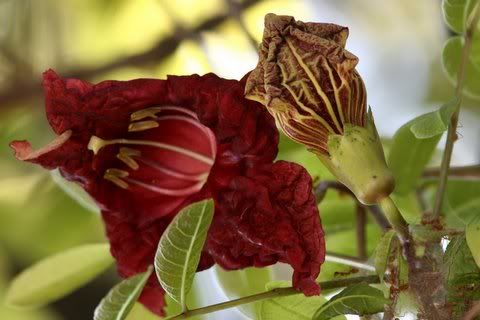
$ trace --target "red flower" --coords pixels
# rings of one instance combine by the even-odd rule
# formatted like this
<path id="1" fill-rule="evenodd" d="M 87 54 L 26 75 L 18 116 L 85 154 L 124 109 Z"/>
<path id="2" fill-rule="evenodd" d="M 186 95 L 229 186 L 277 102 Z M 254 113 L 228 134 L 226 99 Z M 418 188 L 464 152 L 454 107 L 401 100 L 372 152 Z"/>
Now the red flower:
<path id="1" fill-rule="evenodd" d="M 301 166 L 283 161 L 273 162 L 277 152 L 278 136 L 272 117 L 257 103 L 243 98 L 244 81 L 224 80 L 212 74 L 198 76 L 170 77 L 166 80 L 140 79 L 129 81 L 107 81 L 94 85 L 80 80 L 60 78 L 51 69 L 44 74 L 47 117 L 54 131 L 59 135 L 52 143 L 37 151 L 32 151 L 29 142 L 17 141 L 11 143 L 18 159 L 37 163 L 48 169 L 58 168 L 66 179 L 79 183 L 96 201 L 101 209 L 113 255 L 116 259 L 121 276 L 128 277 L 143 271 L 152 264 L 159 239 L 172 218 L 182 207 L 205 198 L 213 198 L 215 202 L 215 215 L 198 269 L 205 269 L 216 263 L 229 270 L 253 266 L 266 266 L 279 261 L 289 263 L 294 268 L 293 285 L 307 295 L 318 294 L 319 288 L 315 281 L 325 254 L 324 238 L 316 205 L 311 188 L 311 178 Z M 163 312 L 163 291 L 153 275 L 139 300 L 159 315 Z"/>

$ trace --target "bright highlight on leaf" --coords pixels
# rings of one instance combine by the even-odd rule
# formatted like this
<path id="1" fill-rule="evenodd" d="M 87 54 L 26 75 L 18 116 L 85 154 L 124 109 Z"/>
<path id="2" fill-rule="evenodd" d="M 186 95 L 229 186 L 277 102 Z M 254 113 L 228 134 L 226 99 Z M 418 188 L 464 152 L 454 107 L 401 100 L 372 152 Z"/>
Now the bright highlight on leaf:
<path id="1" fill-rule="evenodd" d="M 388 262 L 389 257 L 391 253 L 393 240 L 395 239 L 395 231 L 390 230 L 384 234 L 381 239 L 376 249 L 375 258 L 375 266 L 376 272 L 379 277 L 383 282 L 383 277 L 387 268 Z"/>
<path id="2" fill-rule="evenodd" d="M 472 98 L 476 99 L 480 99 L 480 45 L 477 44 L 480 42 L 480 32 L 477 31 L 473 39 L 469 60 L 467 63 L 463 91 Z M 457 73 L 459 69 L 461 58 L 461 54 L 463 47 L 463 38 L 460 36 L 450 38 L 445 44 L 442 53 L 442 62 L 444 70 L 445 71 L 450 82 L 455 84 L 457 80 Z"/>
<path id="3" fill-rule="evenodd" d="M 303 319 L 311 319 L 318 308 L 328 301 L 322 296 L 318 296 L 306 297 L 302 294 L 289 296 L 262 301 L 259 305 L 257 312 L 257 320 L 280 320 Z M 276 288 L 291 287 L 291 283 L 287 281 L 274 281 L 266 284 L 266 290 L 272 290 Z M 336 319 L 338 320 L 345 319 L 345 317 Z"/>
<path id="4" fill-rule="evenodd" d="M 432 112 L 427 113 L 416 118 L 412 124 L 410 129 L 417 139 L 425 139 L 434 137 L 441 134 L 447 130 L 449 125 L 450 119 L 456 108 L 459 102 L 459 98 L 456 97 L 451 100 L 443 105 L 437 110 Z"/>
<path id="5" fill-rule="evenodd" d="M 429 162 L 441 137 L 441 133 L 436 135 L 431 135 L 435 130 L 429 130 L 425 124 L 425 114 L 410 121 L 397 130 L 392 140 L 392 145 L 388 157 L 388 164 L 394 175 L 396 185 L 395 190 L 395 194 L 400 195 L 406 195 L 414 188 L 424 169 Z M 415 132 L 422 135 L 425 138 L 420 138 L 416 136 Z"/>
<path id="6" fill-rule="evenodd" d="M 359 284 L 353 285 L 346 288 L 336 295 L 324 305 L 320 307 L 314 315 L 312 320 L 327 320 L 339 315 L 347 314 L 360 315 L 368 315 L 378 313 L 384 311 L 384 305 L 390 301 L 385 298 L 382 291 L 372 287 L 365 283 L 361 283 Z"/>
<path id="7" fill-rule="evenodd" d="M 212 220 L 214 212 L 214 204 L 213 200 L 209 199 L 192 204 L 180 211 L 163 234 L 159 242 L 157 253 L 155 259 L 155 268 L 157 276 L 161 285 L 167 293 L 185 309 L 186 303 L 186 296 L 191 288 L 194 277 L 200 258 L 202 249 L 206 240 L 207 232 Z"/>
<path id="8" fill-rule="evenodd" d="M 466 239 L 468 246 L 469 247 L 473 257 L 478 267 L 480 267 L 480 224 L 477 218 L 477 221 L 469 224 L 466 228 L 465 231 Z"/>
<path id="9" fill-rule="evenodd" d="M 92 244 L 74 248 L 47 258 L 37 263 L 28 269 L 24 271 L 13 280 L 6 296 L 6 302 L 11 305 L 21 307 L 36 307 L 44 305 L 54 301 L 70 293 L 86 284 L 92 280 L 107 269 L 114 261 L 110 254 L 108 244 Z"/>
<path id="10" fill-rule="evenodd" d="M 455 32 L 462 35 L 453 37 L 447 40 L 443 49 L 442 56 L 442 62 L 446 75 L 452 83 L 456 84 L 457 80 L 457 74 L 459 69 L 464 41 L 463 36 L 466 30 L 466 26 L 469 22 L 471 18 L 476 5 L 480 5 L 479 0 L 443 0 L 443 10 L 445 22 Z M 466 66 L 465 80 L 463 88 L 464 92 L 473 98 L 480 99 L 480 22 L 474 30 L 470 54 Z"/>
<path id="11" fill-rule="evenodd" d="M 146 272 L 124 280 L 110 290 L 108 294 L 102 300 L 95 310 L 94 315 L 94 320 L 125 320 L 141 293 L 143 288 L 148 280 L 153 271 L 153 267 L 150 267 Z"/>
<path id="12" fill-rule="evenodd" d="M 451 29 L 457 33 L 461 33 L 464 31 L 465 23 L 464 15 L 465 7 L 467 0 L 444 0 L 442 4 L 443 13 L 445 22 Z"/>

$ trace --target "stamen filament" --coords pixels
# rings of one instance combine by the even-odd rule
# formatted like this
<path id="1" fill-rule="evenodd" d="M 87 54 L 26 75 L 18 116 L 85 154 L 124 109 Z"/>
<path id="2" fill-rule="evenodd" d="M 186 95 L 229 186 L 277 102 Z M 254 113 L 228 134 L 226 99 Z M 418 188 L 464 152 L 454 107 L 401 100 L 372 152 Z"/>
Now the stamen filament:
<path id="1" fill-rule="evenodd" d="M 181 189 L 172 189 L 164 188 L 153 185 L 136 180 L 131 178 L 127 178 L 126 180 L 131 183 L 142 187 L 148 190 L 158 193 L 171 196 L 182 196 L 189 195 L 198 191 L 202 188 L 205 183 L 205 181 L 200 181 L 200 182 L 193 185 L 193 186 Z"/>
<path id="2" fill-rule="evenodd" d="M 96 136 L 92 136 L 88 145 L 88 149 L 93 151 L 95 155 L 99 150 L 105 146 L 115 144 L 143 145 L 150 146 L 162 149 L 173 151 L 183 155 L 188 156 L 194 159 L 209 165 L 214 165 L 214 159 L 208 157 L 193 151 L 180 147 L 160 142 L 150 141 L 146 140 L 124 139 L 120 139 L 104 140 Z"/>
<path id="3" fill-rule="evenodd" d="M 138 160 L 143 163 L 165 174 L 176 178 L 183 179 L 189 181 L 204 181 L 208 176 L 208 172 L 200 174 L 193 175 L 182 173 L 176 170 L 174 170 L 158 164 L 152 161 L 144 159 L 145 158 L 139 158 Z"/>

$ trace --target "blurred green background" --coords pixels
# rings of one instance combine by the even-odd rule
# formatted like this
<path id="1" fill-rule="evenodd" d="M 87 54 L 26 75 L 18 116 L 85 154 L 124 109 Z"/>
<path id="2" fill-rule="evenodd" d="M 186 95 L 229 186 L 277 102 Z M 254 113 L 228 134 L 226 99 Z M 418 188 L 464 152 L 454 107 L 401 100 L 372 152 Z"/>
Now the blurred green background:
<path id="1" fill-rule="evenodd" d="M 7 143 L 15 139 L 29 139 L 36 148 L 49 141 L 53 136 L 45 119 L 40 81 L 43 70 L 52 68 L 65 77 L 77 77 L 95 82 L 107 79 L 128 79 L 142 77 L 162 78 L 169 74 L 184 74 L 214 72 L 222 76 L 238 79 L 255 66 L 257 58 L 255 48 L 261 38 L 264 15 L 269 12 L 292 15 L 302 21 L 327 21 L 349 26 L 351 31 L 348 49 L 360 57 L 359 71 L 364 78 L 380 132 L 386 136 L 392 135 L 399 126 L 416 115 L 429 111 L 448 99 L 453 90 L 441 71 L 440 52 L 448 32 L 443 24 L 439 0 L 242 0 L 130 0 L 0 0 L 0 301 L 10 278 L 42 257 L 80 244 L 105 241 L 100 217 L 68 196 L 52 179 L 50 174 L 41 168 L 14 160 Z M 0 303 L 0 319 L 15 320 L 62 320 L 91 319 L 94 307 L 117 279 L 113 269 L 81 290 L 44 309 L 22 311 L 11 309 Z M 290 279 L 289 270 L 277 267 L 273 269 L 228 273 L 213 269 L 196 286 L 211 284 L 219 293 L 211 297 L 198 290 L 192 299 L 194 304 L 204 304 L 261 290 L 270 277 Z M 327 234 L 327 250 L 345 254 L 356 253 L 353 228 L 353 204 L 350 199 L 330 193 L 320 209 Z M 464 164 L 478 161 L 478 105 L 467 99 L 462 120 L 462 138 L 456 150 L 455 162 Z M 314 176 L 328 178 L 314 157 L 295 144 L 283 140 L 279 158 L 297 161 L 305 165 Z M 371 254 L 378 238 L 379 229 L 371 223 L 368 228 L 368 249 Z M 321 279 L 330 279 L 335 271 L 348 270 L 328 263 L 321 273 Z M 148 318 L 144 310 L 138 307 L 130 320 Z M 228 311 L 229 319 L 241 319 L 238 312 Z"/>

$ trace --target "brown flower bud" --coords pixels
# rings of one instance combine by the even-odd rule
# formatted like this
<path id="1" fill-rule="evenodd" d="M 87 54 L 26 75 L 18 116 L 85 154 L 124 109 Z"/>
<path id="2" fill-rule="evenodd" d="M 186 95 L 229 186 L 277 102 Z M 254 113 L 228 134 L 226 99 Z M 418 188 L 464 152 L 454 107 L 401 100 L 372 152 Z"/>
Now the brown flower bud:
<path id="1" fill-rule="evenodd" d="M 260 61 L 249 77 L 246 88 L 246 98 L 258 101 L 266 106 L 286 135 L 292 139 L 307 146 L 315 154 L 328 154 L 328 136 L 332 134 L 343 134 L 345 124 L 365 126 L 366 92 L 362 79 L 355 69 L 359 59 L 345 49 L 346 40 L 348 36 L 348 28 L 333 24 L 321 23 L 304 23 L 291 17 L 268 14 L 265 18 L 265 27 L 263 39 L 260 49 Z"/>
<path id="2" fill-rule="evenodd" d="M 314 152 L 329 170 L 344 184 L 351 190 L 363 204 L 377 204 L 394 190 L 394 179 L 386 164 L 382 146 L 371 113 L 366 113 L 366 91 L 363 81 L 355 69 L 359 59 L 345 49 L 349 29 L 334 24 L 318 23 L 304 23 L 288 16 L 277 16 L 269 13 L 265 18 L 264 38 L 260 47 L 260 59 L 258 65 L 249 75 L 246 86 L 246 97 L 260 102 L 265 105 L 285 134 L 293 140 L 305 145 L 310 151 Z"/>

